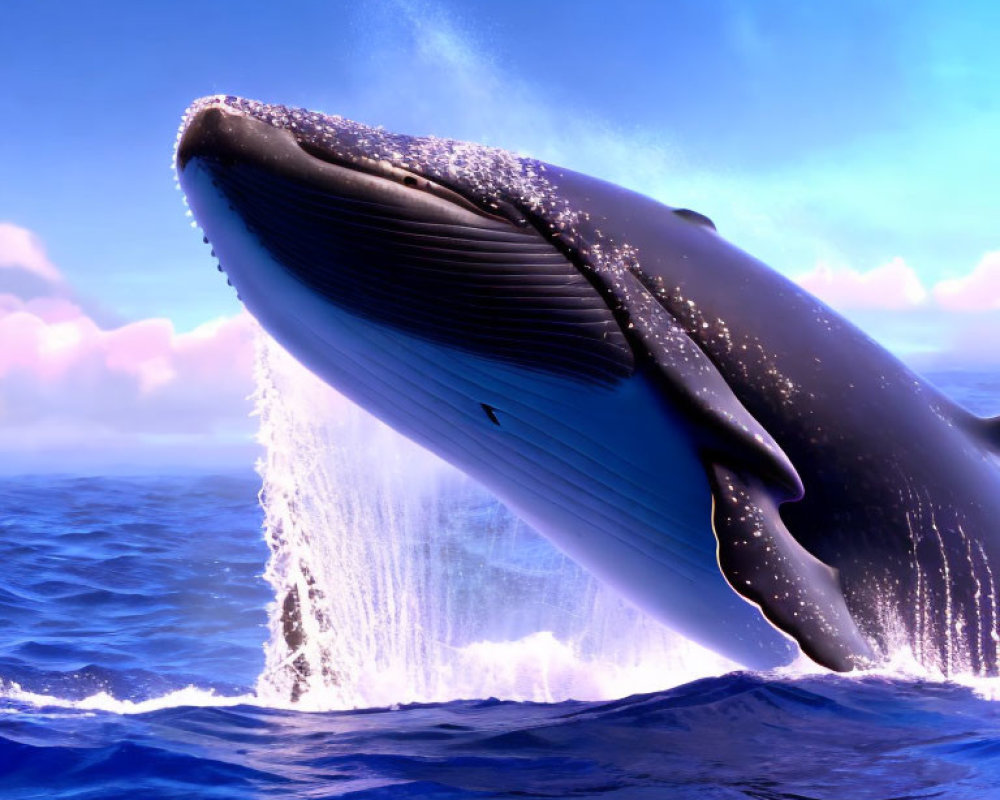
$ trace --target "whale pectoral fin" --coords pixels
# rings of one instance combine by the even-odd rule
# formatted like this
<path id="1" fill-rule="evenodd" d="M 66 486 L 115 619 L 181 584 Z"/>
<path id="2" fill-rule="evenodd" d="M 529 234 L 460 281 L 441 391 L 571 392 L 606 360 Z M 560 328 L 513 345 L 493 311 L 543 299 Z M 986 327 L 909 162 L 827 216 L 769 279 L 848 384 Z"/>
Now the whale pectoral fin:
<path id="1" fill-rule="evenodd" d="M 857 627 L 845 603 L 836 571 L 814 557 L 798 543 L 784 525 L 772 494 L 758 478 L 712 463 L 708 469 L 713 497 L 713 528 L 718 541 L 718 559 L 725 578 L 739 594 L 758 606 L 772 624 L 795 639 L 805 654 L 822 665 L 837 671 L 846 671 L 872 664 L 875 659 L 873 651 Z"/>

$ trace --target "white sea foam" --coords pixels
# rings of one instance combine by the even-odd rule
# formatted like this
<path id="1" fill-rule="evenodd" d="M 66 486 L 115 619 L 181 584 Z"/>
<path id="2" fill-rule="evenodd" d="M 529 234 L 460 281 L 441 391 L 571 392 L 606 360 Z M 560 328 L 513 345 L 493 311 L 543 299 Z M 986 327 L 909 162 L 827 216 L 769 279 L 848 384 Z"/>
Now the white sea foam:
<path id="1" fill-rule="evenodd" d="M 859 680 L 876 679 L 905 682 L 960 686 L 970 689 L 978 698 L 989 701 L 1000 701 L 1000 676 L 989 677 L 976 674 L 969 669 L 948 674 L 933 664 L 922 663 L 908 644 L 897 642 L 890 651 L 885 661 L 872 668 L 839 674 L 831 672 L 801 654 L 792 664 L 767 673 L 780 680 L 792 681 L 811 678 L 834 678 L 846 680 Z"/>
<path id="2" fill-rule="evenodd" d="M 229 707 L 247 704 L 254 705 L 259 703 L 254 695 L 225 696 L 217 694 L 211 690 L 190 686 L 159 696 L 137 701 L 118 699 L 106 692 L 100 692 L 82 699 L 74 700 L 28 691 L 15 682 L 0 683 L 0 699 L 47 709 L 62 709 L 89 712 L 106 712 L 123 715 L 140 714 L 176 707 Z M 16 709 L 0 709 L 0 711 L 16 711 Z"/>

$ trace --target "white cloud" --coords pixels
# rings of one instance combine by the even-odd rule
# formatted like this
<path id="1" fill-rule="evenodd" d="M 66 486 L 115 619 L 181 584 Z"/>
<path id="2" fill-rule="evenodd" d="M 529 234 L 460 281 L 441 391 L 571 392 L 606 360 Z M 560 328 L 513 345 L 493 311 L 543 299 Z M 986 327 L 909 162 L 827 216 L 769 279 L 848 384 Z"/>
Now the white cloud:
<path id="1" fill-rule="evenodd" d="M 57 269 L 49 262 L 43 246 L 37 236 L 25 229 L 8 222 L 0 222 L 0 268 L 13 268 L 25 270 L 53 284 L 62 283 L 62 277 Z"/>
<path id="2" fill-rule="evenodd" d="M 955 278 L 945 279 L 926 287 L 914 269 L 899 257 L 869 271 L 861 271 L 845 266 L 831 266 L 828 262 L 820 261 L 813 270 L 793 277 L 794 282 L 840 311 L 869 310 L 900 311 L 927 309 L 970 315 L 1000 311 L 1000 251 L 992 251 L 985 254 L 970 272 Z"/>
<path id="3" fill-rule="evenodd" d="M 191 432 L 210 433 L 216 424 L 230 425 L 245 418 L 249 411 L 246 398 L 252 390 L 253 340 L 255 325 L 246 313 L 209 323 L 190 333 L 177 333 L 169 319 L 147 319 L 105 331 L 84 313 L 48 318 L 35 312 L 27 305 L 10 311 L 9 297 L 5 312 L 0 310 L 0 427 L 57 419 L 150 433 Z"/>
<path id="4" fill-rule="evenodd" d="M 1000 311 L 1000 251 L 994 251 L 984 255 L 971 273 L 954 279 L 943 280 L 934 287 L 933 294 L 935 301 L 943 308 L 955 311 Z"/>
<path id="5" fill-rule="evenodd" d="M 929 295 L 916 271 L 901 258 L 897 257 L 887 263 L 864 272 L 848 267 L 835 267 L 825 262 L 819 262 L 811 272 L 792 277 L 800 286 L 836 308 L 902 310 L 916 308 L 926 303 Z"/>
<path id="6" fill-rule="evenodd" d="M 926 286 L 913 268 L 899 258 L 866 272 L 821 262 L 812 271 L 792 278 L 801 286 L 848 317 L 898 355 L 915 364 L 937 368 L 970 368 L 995 367 L 1000 355 L 1000 251 L 986 253 L 968 274 Z"/>
<path id="7" fill-rule="evenodd" d="M 58 270 L 46 260 L 40 241 L 28 231 L 6 223 L 0 226 L 1 262 L 44 279 L 23 296 L 0 290 L 0 449 L 10 469 L 22 461 L 34 467 L 45 462 L 45 453 L 72 456 L 74 468 L 86 467 L 89 458 L 96 465 L 112 454 L 117 463 L 156 463 L 157 450 L 211 451 L 214 445 L 243 445 L 246 463 L 255 425 L 250 421 L 255 323 L 246 313 L 211 321 L 190 332 L 178 332 L 169 319 L 145 319 L 118 326 L 104 326 L 69 297 Z M 49 286 L 49 294 L 38 296 L 39 286 Z"/>

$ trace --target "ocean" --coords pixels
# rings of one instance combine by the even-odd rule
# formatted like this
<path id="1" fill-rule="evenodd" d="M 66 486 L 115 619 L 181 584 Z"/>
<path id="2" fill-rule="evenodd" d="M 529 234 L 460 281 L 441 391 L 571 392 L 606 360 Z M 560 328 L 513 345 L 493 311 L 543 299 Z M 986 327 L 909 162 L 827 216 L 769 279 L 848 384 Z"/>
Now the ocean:
<path id="1" fill-rule="evenodd" d="M 256 471 L 123 476 L 27 475 L 0 479 L 0 798 L 378 798 L 567 797 L 807 800 L 1000 797 L 1000 682 L 964 676 L 945 681 L 900 658 L 891 668 L 846 677 L 801 664 L 771 674 L 742 671 L 622 605 L 468 481 L 324 392 L 272 355 L 259 374 L 262 457 Z M 978 413 L 996 413 L 1000 377 L 955 371 L 931 376 L 949 394 Z"/>

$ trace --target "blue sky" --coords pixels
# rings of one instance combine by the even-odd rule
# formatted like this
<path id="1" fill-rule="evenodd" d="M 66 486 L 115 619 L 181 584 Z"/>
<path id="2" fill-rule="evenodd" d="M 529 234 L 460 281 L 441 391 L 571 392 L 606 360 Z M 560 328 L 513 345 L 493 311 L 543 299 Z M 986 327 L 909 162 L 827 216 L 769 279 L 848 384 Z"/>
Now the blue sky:
<path id="1" fill-rule="evenodd" d="M 957 327 L 957 308 L 978 342 L 999 331 L 998 311 L 941 301 L 937 284 L 969 275 L 1000 247 L 1000 149 L 996 145 L 1000 124 L 1000 6 L 993 3 L 805 2 L 526 2 L 300 2 L 293 5 L 232 2 L 115 3 L 4 0 L 0 15 L 0 222 L 34 235 L 34 245 L 63 277 L 67 292 L 102 330 L 155 317 L 170 320 L 173 337 L 239 311 L 189 225 L 169 165 L 182 110 L 196 97 L 221 92 L 315 108 L 401 131 L 486 141 L 604 177 L 713 217 L 723 235 L 792 277 L 812 274 L 811 289 L 833 275 L 830 299 L 899 351 L 940 348 Z M 963 296 L 1000 286 L 1000 268 L 989 263 Z M 920 284 L 901 301 L 880 302 L 892 280 Z M 160 386 L 170 371 L 143 367 L 144 386 Z M 863 276 L 895 263 L 874 282 Z"/>

